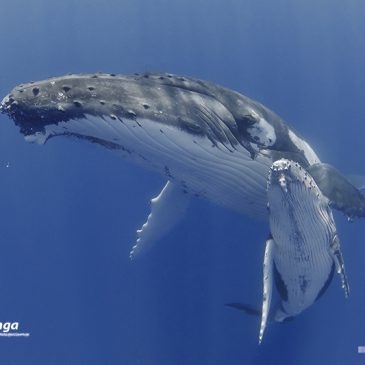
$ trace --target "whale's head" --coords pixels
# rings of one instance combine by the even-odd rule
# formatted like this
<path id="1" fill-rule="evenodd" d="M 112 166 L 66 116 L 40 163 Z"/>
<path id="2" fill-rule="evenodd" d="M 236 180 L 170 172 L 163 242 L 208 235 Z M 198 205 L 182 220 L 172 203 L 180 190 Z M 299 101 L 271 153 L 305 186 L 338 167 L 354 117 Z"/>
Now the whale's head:
<path id="1" fill-rule="evenodd" d="M 280 159 L 273 163 L 270 169 L 267 188 L 268 190 L 268 197 L 270 204 L 276 204 L 292 206 L 298 207 L 296 206 L 309 202 L 320 200 L 326 200 L 312 177 L 299 163 L 285 159 Z"/>
<path id="2" fill-rule="evenodd" d="M 143 121 L 152 125 L 162 125 L 174 128 L 193 136 L 209 138 L 213 144 L 222 143 L 229 148 L 238 144 L 241 138 L 232 114 L 214 95 L 215 88 L 210 88 L 203 83 L 191 79 L 174 76 L 170 74 L 151 74 L 121 75 L 96 73 L 98 74 L 73 74 L 20 85 L 14 88 L 1 102 L 1 111 L 9 116 L 20 127 L 20 131 L 28 141 L 43 143 L 52 137 L 60 135 L 75 136 L 110 145 L 118 142 L 118 136 L 110 132 L 115 128 L 119 128 L 119 123 L 126 123 L 128 127 L 137 128 Z M 247 148 L 249 144 L 242 142 Z"/>
<path id="3" fill-rule="evenodd" d="M 319 226 L 318 219 L 325 225 L 332 220 L 332 213 L 330 208 L 328 199 L 324 196 L 312 177 L 299 163 L 285 159 L 281 159 L 274 162 L 270 169 L 267 188 L 270 225 L 273 234 L 284 234 L 294 230 L 299 234 L 305 234 L 311 227 L 316 230 Z"/>
<path id="4" fill-rule="evenodd" d="M 12 90 L 1 102 L 1 112 L 7 114 L 20 128 L 21 133 L 26 137 L 31 136 L 44 131 L 45 125 L 52 123 L 57 123 L 64 119 L 64 110 L 61 103 L 61 99 L 63 94 L 59 88 L 51 88 L 51 83 L 48 84 L 40 82 L 38 83 L 30 83 L 20 85 Z"/>
<path id="5" fill-rule="evenodd" d="M 71 135 L 80 132 L 80 127 L 77 132 L 69 128 L 69 121 L 88 119 L 84 116 L 106 116 L 117 120 L 116 115 L 126 117 L 134 117 L 120 104 L 120 95 L 115 95 L 115 91 L 120 80 L 116 80 L 113 74 L 97 74 L 93 75 L 72 75 L 18 85 L 1 102 L 0 111 L 6 114 L 13 120 L 27 140 L 42 143 L 46 142 L 48 138 L 58 135 Z M 80 133 L 80 137 L 89 137 Z"/>

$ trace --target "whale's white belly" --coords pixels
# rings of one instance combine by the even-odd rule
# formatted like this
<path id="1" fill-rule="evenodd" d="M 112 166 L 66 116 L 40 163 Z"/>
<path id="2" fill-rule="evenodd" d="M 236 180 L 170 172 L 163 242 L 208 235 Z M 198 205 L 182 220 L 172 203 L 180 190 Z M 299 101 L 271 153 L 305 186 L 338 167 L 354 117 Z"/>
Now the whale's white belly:
<path id="1" fill-rule="evenodd" d="M 257 218 L 266 218 L 266 185 L 271 159 L 260 154 L 253 160 L 248 151 L 240 145 L 226 147 L 221 143 L 214 144 L 205 136 L 194 135 L 172 126 L 153 121 L 140 119 L 123 121 L 106 116 L 103 118 L 89 115 L 84 119 L 69 120 L 66 124 L 62 122 L 57 125 L 46 126 L 46 134 L 38 138 L 46 138 L 63 130 L 68 135 L 68 130 L 74 134 L 86 135 L 121 146 L 117 153 L 130 160 L 136 161 L 165 175 L 168 180 L 181 184 L 182 189 L 191 194 L 203 197 L 212 202 L 234 211 Z"/>

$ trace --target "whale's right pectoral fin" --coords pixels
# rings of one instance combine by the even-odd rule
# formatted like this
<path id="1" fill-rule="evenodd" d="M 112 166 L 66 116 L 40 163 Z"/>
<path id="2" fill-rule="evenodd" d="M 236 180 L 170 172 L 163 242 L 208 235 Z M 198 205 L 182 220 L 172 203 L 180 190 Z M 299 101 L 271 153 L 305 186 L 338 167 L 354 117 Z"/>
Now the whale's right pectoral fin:
<path id="1" fill-rule="evenodd" d="M 169 232 L 172 228 L 183 216 L 188 206 L 190 198 L 190 195 L 183 191 L 181 186 L 168 181 L 158 196 L 151 200 L 151 212 L 148 217 L 147 220 L 139 230 L 137 230 L 137 240 L 130 253 L 130 258 L 133 259 L 142 252 L 146 251 L 152 244 L 160 239 Z"/>
<path id="2" fill-rule="evenodd" d="M 269 315 L 272 295 L 273 279 L 273 252 L 274 240 L 270 237 L 266 242 L 263 267 L 263 293 L 262 312 L 260 329 L 259 336 L 259 343 L 261 343 L 263 338 L 264 333 L 267 323 Z"/>

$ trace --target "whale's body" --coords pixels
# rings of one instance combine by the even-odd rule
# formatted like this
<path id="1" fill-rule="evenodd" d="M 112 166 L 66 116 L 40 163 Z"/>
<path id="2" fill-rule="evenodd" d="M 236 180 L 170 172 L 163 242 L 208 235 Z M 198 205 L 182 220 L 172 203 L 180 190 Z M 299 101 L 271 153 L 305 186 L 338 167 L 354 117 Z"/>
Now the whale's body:
<path id="1" fill-rule="evenodd" d="M 280 291 L 282 300 L 280 308 L 276 314 L 276 320 L 280 321 L 288 317 L 296 316 L 314 302 L 333 273 L 334 261 L 331 246 L 338 236 L 332 213 L 328 201 L 319 190 L 312 177 L 296 163 L 286 160 L 277 160 L 273 165 L 269 174 L 268 189 L 269 222 L 271 236 L 275 243 L 272 258 L 275 264 L 276 275 L 280 277 L 280 281 L 284 283 L 284 290 Z"/>
<path id="2" fill-rule="evenodd" d="M 226 305 L 241 310 L 249 314 L 262 316 L 259 334 L 259 343 L 263 338 L 265 329 L 268 322 L 284 322 L 295 317 L 314 304 L 327 290 L 336 271 L 340 275 L 345 296 L 349 296 L 349 286 L 347 278 L 338 234 L 329 201 L 322 193 L 312 176 L 296 162 L 285 159 L 281 159 L 274 162 L 270 169 L 267 192 L 270 233 L 266 243 L 263 265 L 263 291 L 262 310 L 255 309 L 248 305 L 240 303 L 231 303 Z"/>
<path id="3" fill-rule="evenodd" d="M 283 133 L 288 140 L 287 150 L 279 153 L 295 154 L 306 166 L 320 161 L 310 147 L 287 128 L 280 118 L 263 106 L 239 94 L 208 83 L 170 75 L 116 76 L 103 75 L 73 75 L 22 86 L 11 93 L 17 104 L 13 114 L 27 140 L 42 142 L 57 135 L 70 135 L 91 140 L 116 151 L 121 155 L 158 171 L 189 193 L 205 197 L 213 202 L 244 214 L 256 217 L 266 217 L 266 204 L 265 191 L 266 177 L 273 159 L 272 155 L 282 143 Z M 17 112 L 17 107 L 22 110 L 23 115 Z"/>
<path id="4" fill-rule="evenodd" d="M 340 176 L 335 187 L 328 176 L 324 176 L 320 160 L 308 143 L 291 130 L 279 116 L 261 104 L 229 89 L 204 81 L 167 74 L 148 74 L 127 76 L 110 74 L 70 75 L 17 86 L 2 102 L 0 109 L 14 120 L 27 140 L 43 143 L 57 135 L 72 136 L 94 142 L 112 150 L 130 160 L 135 161 L 164 175 L 168 182 L 159 196 L 152 201 L 152 214 L 139 234 L 139 244 L 146 240 L 156 240 L 175 223 L 186 208 L 188 196 L 200 196 L 227 208 L 256 218 L 267 219 L 266 182 L 270 167 L 275 160 L 286 158 L 297 162 L 306 169 L 316 168 L 321 190 L 330 200 L 333 205 L 350 216 L 365 216 L 365 197 Z"/>
<path id="5" fill-rule="evenodd" d="M 280 322 L 296 316 L 309 307 L 327 290 L 335 271 L 341 275 L 342 283 L 347 298 L 349 291 L 349 287 L 345 271 L 339 238 L 328 199 L 324 196 L 311 175 L 296 162 L 283 159 L 274 162 L 270 170 L 268 181 L 268 201 L 270 236 L 266 243 L 263 274 L 263 299 L 260 341 L 262 340 L 266 322 L 270 315 L 270 303 L 274 285 L 280 297 L 279 303 L 271 314 L 273 320 Z"/>

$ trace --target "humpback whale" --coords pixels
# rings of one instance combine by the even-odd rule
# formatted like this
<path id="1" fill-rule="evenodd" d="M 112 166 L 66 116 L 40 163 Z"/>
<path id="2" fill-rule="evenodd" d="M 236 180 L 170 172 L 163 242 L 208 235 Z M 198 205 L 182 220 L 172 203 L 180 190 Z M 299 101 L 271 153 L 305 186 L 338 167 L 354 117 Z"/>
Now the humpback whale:
<path id="1" fill-rule="evenodd" d="M 263 294 L 262 311 L 255 310 L 245 304 L 233 303 L 227 305 L 244 311 L 249 314 L 261 315 L 261 322 L 259 334 L 259 344 L 262 341 L 267 322 L 283 322 L 296 316 L 308 308 L 320 297 L 324 294 L 333 278 L 334 270 L 340 275 L 346 298 L 349 294 L 349 286 L 345 270 L 343 257 L 341 251 L 339 238 L 328 199 L 321 192 L 312 176 L 296 162 L 283 159 L 274 162 L 270 169 L 267 188 L 270 234 L 266 242 L 263 266 Z M 279 302 L 274 308 L 270 310 L 274 286 L 279 298 Z"/>
<path id="2" fill-rule="evenodd" d="M 275 113 L 263 105 L 237 92 L 210 82 L 164 73 L 151 73 L 124 75 L 98 73 L 94 74 L 72 74 L 17 86 L 1 101 L 1 112 L 7 114 L 15 123 L 28 141 L 42 144 L 56 136 L 68 136 L 90 141 L 103 146 L 130 160 L 154 170 L 165 176 L 167 183 L 158 196 L 151 201 L 151 212 L 146 222 L 137 233 L 137 241 L 131 252 L 132 258 L 163 236 L 179 221 L 189 203 L 190 196 L 202 197 L 231 210 L 260 219 L 268 220 L 266 182 L 272 162 L 284 158 L 297 162 L 312 175 L 323 195 L 329 199 L 329 204 L 351 218 L 365 216 L 365 196 L 335 169 L 329 165 L 323 164 L 308 143 L 295 132 Z"/>
<path id="3" fill-rule="evenodd" d="M 273 163 L 270 172 L 268 182 L 268 200 L 270 235 L 266 243 L 263 274 L 263 299 L 260 338 L 261 342 L 269 312 L 274 279 L 281 299 L 279 306 L 274 314 L 274 320 L 280 322 L 297 315 L 314 303 L 327 290 L 335 270 L 341 277 L 341 282 L 347 298 L 349 294 L 349 287 L 340 246 L 340 242 L 329 201 L 322 193 L 312 176 L 307 172 L 296 162 L 281 159 Z"/>

